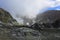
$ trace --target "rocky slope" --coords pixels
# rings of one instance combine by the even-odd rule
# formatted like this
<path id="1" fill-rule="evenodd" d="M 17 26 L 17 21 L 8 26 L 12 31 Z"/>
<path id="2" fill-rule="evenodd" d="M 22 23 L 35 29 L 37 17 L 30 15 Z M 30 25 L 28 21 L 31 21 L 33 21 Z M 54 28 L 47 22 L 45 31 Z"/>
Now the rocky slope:
<path id="1" fill-rule="evenodd" d="M 42 24 L 43 27 L 50 28 L 59 28 L 60 26 L 60 10 L 49 10 L 47 11 L 43 12 L 45 13 L 39 14 L 37 15 L 36 20 L 38 24 Z"/>
<path id="2" fill-rule="evenodd" d="M 17 21 L 13 18 L 9 12 L 1 8 L 0 9 L 0 23 L 7 25 L 12 25 L 15 21 L 17 24 Z"/>
<path id="3" fill-rule="evenodd" d="M 47 11 L 46 11 L 37 15 L 36 20 L 37 22 L 38 20 L 45 23 L 49 22 L 50 23 L 51 23 L 55 21 L 60 19 L 60 10 L 49 10 Z"/>

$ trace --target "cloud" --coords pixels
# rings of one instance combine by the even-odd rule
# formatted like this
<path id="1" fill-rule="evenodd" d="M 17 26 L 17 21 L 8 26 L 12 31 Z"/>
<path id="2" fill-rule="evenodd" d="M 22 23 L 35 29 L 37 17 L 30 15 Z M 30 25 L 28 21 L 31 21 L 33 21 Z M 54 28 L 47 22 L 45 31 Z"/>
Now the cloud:
<path id="1" fill-rule="evenodd" d="M 54 2 L 53 1 L 45 0 L 2 0 L 2 3 L 1 3 L 4 7 L 5 8 L 6 6 L 6 10 L 7 8 L 10 12 L 11 10 L 15 13 L 14 14 L 19 15 L 21 16 L 22 14 L 22 16 L 27 15 L 30 17 L 34 17 L 39 11 L 40 10 L 44 8 L 50 6 L 48 7 L 53 6 Z M 12 15 L 13 15 L 13 14 L 12 14 Z"/>

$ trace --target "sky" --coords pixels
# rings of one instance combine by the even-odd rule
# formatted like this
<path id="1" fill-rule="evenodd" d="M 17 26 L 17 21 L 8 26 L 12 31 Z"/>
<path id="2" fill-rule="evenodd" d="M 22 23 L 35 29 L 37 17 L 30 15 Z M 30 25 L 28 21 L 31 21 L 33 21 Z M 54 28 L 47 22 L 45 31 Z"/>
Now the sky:
<path id="1" fill-rule="evenodd" d="M 36 15 L 47 10 L 60 10 L 60 0 L 0 0 L 0 8 L 2 8 L 8 11 L 8 13 L 9 11 L 11 15 L 19 22 L 21 20 L 20 17 L 22 16 L 26 16 L 30 18 L 32 18 L 36 17 Z"/>

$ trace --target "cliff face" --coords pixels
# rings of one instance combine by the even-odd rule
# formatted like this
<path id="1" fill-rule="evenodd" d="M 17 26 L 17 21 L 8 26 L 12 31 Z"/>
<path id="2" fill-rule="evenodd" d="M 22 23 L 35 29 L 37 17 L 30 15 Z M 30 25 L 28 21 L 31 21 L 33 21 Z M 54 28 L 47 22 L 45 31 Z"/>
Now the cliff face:
<path id="1" fill-rule="evenodd" d="M 5 10 L 1 8 L 0 9 L 0 22 L 4 23 L 5 24 L 10 24 L 8 23 L 13 24 L 13 22 L 17 22 L 10 14 L 10 13 Z"/>
<path id="2" fill-rule="evenodd" d="M 42 22 L 48 22 L 46 21 L 52 22 L 56 20 L 60 19 L 60 10 L 49 10 L 41 14 L 38 14 L 36 20 L 42 20 Z"/>

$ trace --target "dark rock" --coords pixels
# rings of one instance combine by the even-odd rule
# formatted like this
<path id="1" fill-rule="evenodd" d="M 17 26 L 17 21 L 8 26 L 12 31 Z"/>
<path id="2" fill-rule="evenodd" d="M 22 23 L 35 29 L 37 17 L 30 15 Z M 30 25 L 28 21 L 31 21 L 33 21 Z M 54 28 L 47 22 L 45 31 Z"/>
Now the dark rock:
<path id="1" fill-rule="evenodd" d="M 40 33 L 37 31 L 27 28 L 17 28 L 19 29 L 15 29 L 11 31 L 11 33 L 12 39 L 17 38 L 15 39 L 22 40 L 36 40 L 40 39 Z"/>

